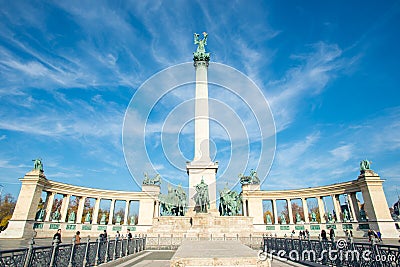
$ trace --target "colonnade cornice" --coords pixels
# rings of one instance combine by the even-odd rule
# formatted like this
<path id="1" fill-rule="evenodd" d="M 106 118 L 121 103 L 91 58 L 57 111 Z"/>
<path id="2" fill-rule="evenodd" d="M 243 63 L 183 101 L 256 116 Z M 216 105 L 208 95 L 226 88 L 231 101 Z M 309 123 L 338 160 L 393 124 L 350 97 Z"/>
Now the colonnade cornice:
<path id="1" fill-rule="evenodd" d="M 149 199 L 153 199 L 158 197 L 158 195 L 153 195 L 148 192 L 134 192 L 130 191 L 108 190 L 104 189 L 92 188 L 77 186 L 64 183 L 48 180 L 43 189 L 43 190 L 60 194 L 80 196 L 91 198 L 111 199 L 120 200 L 144 199 L 148 198 Z"/>
<path id="2" fill-rule="evenodd" d="M 286 199 L 309 198 L 341 194 L 345 194 L 354 193 L 360 191 L 361 185 L 360 181 L 356 180 L 346 182 L 329 185 L 307 188 L 294 189 L 286 190 L 266 190 L 244 191 L 243 196 L 247 198 L 254 198 L 277 199 Z"/>

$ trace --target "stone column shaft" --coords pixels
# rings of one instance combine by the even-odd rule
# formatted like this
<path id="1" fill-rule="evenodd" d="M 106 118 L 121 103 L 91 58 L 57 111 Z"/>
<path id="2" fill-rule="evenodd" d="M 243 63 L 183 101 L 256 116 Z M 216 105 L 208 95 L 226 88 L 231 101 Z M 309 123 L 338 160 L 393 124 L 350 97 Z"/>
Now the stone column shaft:
<path id="1" fill-rule="evenodd" d="M 320 216 L 320 221 L 321 219 L 320 223 L 326 223 L 325 216 L 325 209 L 323 199 L 323 197 L 317 197 L 318 205 Z"/>
<path id="2" fill-rule="evenodd" d="M 309 213 L 308 209 L 307 200 L 306 198 L 302 198 L 302 202 L 304 217 L 305 223 L 309 223 L 310 222 L 309 219 Z"/>
<path id="3" fill-rule="evenodd" d="M 76 223 L 82 223 L 82 218 L 84 209 L 84 205 L 86 198 L 87 197 L 81 196 L 79 200 L 79 204 L 77 212 L 77 218 Z"/>
<path id="4" fill-rule="evenodd" d="M 45 221 L 50 221 L 51 219 L 51 213 L 52 207 L 54 203 L 54 198 L 56 194 L 55 192 L 48 192 L 48 197 L 46 203 L 46 210 Z"/>
<path id="5" fill-rule="evenodd" d="M 126 225 L 128 225 L 128 219 L 130 202 L 129 200 L 125 200 L 126 203 L 125 208 L 124 216 L 124 220 L 123 224 Z"/>
<path id="6" fill-rule="evenodd" d="M 333 201 L 335 213 L 336 215 L 335 221 L 337 222 L 341 222 L 341 210 L 339 198 L 339 195 L 331 195 Z"/>
<path id="7" fill-rule="evenodd" d="M 108 224 L 112 224 L 112 221 L 114 213 L 115 203 L 115 199 L 112 199 L 110 208 L 109 219 Z"/>
<path id="8" fill-rule="evenodd" d="M 277 201 L 275 198 L 273 201 L 272 199 L 273 208 L 274 224 L 278 224 L 278 214 L 276 201 Z"/>
<path id="9" fill-rule="evenodd" d="M 293 221 L 293 213 L 291 204 L 291 200 L 289 199 L 285 200 L 287 201 L 288 212 L 289 216 L 289 223 L 291 224 L 295 223 Z"/>
<path id="10" fill-rule="evenodd" d="M 63 222 L 65 222 L 67 217 L 69 203 L 70 197 L 72 195 L 64 195 L 61 206 L 61 217 L 60 221 Z"/>
<path id="11" fill-rule="evenodd" d="M 199 161 L 210 162 L 211 160 L 209 154 L 209 119 L 208 96 L 208 87 L 207 74 L 208 62 L 204 61 L 195 61 L 196 79 L 195 111 L 195 152 L 194 161 Z"/>
<path id="12" fill-rule="evenodd" d="M 97 198 L 95 202 L 95 205 L 93 211 L 93 215 L 92 224 L 98 224 L 98 216 L 100 205 L 101 198 Z"/>
<path id="13" fill-rule="evenodd" d="M 359 210 L 358 203 L 356 195 L 356 193 L 350 193 L 349 197 L 348 198 L 349 203 L 351 211 L 351 212 L 353 219 L 354 222 L 358 222 L 359 220 Z"/>

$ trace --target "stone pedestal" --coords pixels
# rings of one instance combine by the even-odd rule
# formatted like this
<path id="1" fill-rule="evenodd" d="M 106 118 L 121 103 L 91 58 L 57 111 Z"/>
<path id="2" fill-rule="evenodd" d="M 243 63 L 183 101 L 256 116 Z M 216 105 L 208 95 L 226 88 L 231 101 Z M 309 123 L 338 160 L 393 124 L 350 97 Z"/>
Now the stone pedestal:
<path id="1" fill-rule="evenodd" d="M 156 185 L 142 185 L 142 192 L 146 192 L 147 193 L 146 197 L 141 198 L 140 201 L 139 210 L 138 221 L 138 225 L 149 226 L 153 225 L 152 224 L 153 220 L 154 217 L 158 217 L 158 214 L 156 214 L 157 207 L 157 203 L 160 192 L 160 187 Z"/>
<path id="2" fill-rule="evenodd" d="M 380 176 L 371 170 L 364 170 L 358 177 L 357 181 L 361 189 L 364 201 L 364 208 L 368 217 L 368 223 L 370 228 L 376 231 L 380 231 L 383 238 L 398 238 L 399 233 L 396 229 L 395 224 L 390 214 L 389 208 L 387 202 L 383 189 L 382 185 L 384 181 L 380 179 Z"/>
<path id="3" fill-rule="evenodd" d="M 189 210 L 193 210 L 196 204 L 194 199 L 194 195 L 196 194 L 195 186 L 200 183 L 203 178 L 204 182 L 208 185 L 209 198 L 210 202 L 210 210 L 216 209 L 216 175 L 218 168 L 218 163 L 210 162 L 193 161 L 195 162 L 188 163 L 186 167 L 189 178 Z"/>
<path id="4" fill-rule="evenodd" d="M 22 183 L 21 188 L 17 202 L 11 219 L 7 228 L 4 232 L 0 233 L 0 237 L 9 238 L 31 238 L 34 234 L 33 226 L 35 221 L 36 214 L 43 189 L 47 182 L 47 180 L 43 172 L 38 170 L 32 170 L 25 175 L 24 178 L 20 179 Z"/>

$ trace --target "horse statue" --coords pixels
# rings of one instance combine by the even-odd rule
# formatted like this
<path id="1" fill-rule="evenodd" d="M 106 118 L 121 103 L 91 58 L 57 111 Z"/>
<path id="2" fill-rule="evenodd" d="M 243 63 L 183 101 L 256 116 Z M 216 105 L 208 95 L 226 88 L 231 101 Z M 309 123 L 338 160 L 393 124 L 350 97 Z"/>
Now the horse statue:
<path id="1" fill-rule="evenodd" d="M 40 158 L 38 158 L 31 161 L 34 161 L 34 166 L 33 170 L 40 170 L 38 171 L 43 172 L 43 166 L 42 162 Z"/>
<path id="2" fill-rule="evenodd" d="M 149 177 L 147 173 L 144 173 L 144 177 L 145 177 L 142 184 L 145 185 L 161 185 L 161 178 L 159 174 L 157 174 L 152 178 Z"/>
<path id="3" fill-rule="evenodd" d="M 360 171 L 363 172 L 366 170 L 370 170 L 370 166 L 372 162 L 367 160 L 362 160 L 360 163 Z"/>
<path id="4" fill-rule="evenodd" d="M 177 186 L 179 187 L 175 189 L 174 188 L 168 185 L 168 194 L 166 195 L 160 195 L 160 203 L 162 214 L 165 216 L 184 216 L 187 207 L 186 200 L 186 193 L 182 188 L 181 186 Z"/>
<path id="5" fill-rule="evenodd" d="M 250 171 L 250 175 L 248 176 L 244 176 L 243 174 L 239 174 L 240 183 L 243 185 L 250 184 L 260 184 L 260 179 L 259 179 L 255 170 L 251 169 Z"/>
<path id="6" fill-rule="evenodd" d="M 221 216 L 236 216 L 240 214 L 240 212 L 242 204 L 242 200 L 240 195 L 235 191 L 231 191 L 227 189 L 223 189 L 225 190 L 220 191 L 220 200 L 219 211 Z"/>

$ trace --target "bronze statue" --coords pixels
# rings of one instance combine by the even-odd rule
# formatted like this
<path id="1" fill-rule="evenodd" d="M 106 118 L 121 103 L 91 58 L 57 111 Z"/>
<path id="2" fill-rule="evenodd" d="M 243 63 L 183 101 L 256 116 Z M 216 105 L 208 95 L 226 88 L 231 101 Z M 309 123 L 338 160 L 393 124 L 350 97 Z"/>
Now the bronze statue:
<path id="1" fill-rule="evenodd" d="M 201 183 L 195 186 L 196 192 L 194 199 L 196 203 L 195 211 L 202 213 L 207 213 L 207 207 L 209 210 L 210 206 L 209 199 L 208 186 L 204 181 L 204 180 L 202 177 Z"/>
<path id="2" fill-rule="evenodd" d="M 144 179 L 142 184 L 145 185 L 161 185 L 161 178 L 159 174 L 157 174 L 152 178 L 149 177 L 147 173 L 144 173 L 145 179 Z"/>
<path id="3" fill-rule="evenodd" d="M 177 188 L 174 188 L 169 185 L 168 186 L 168 194 L 166 195 L 160 194 L 160 200 L 161 214 L 165 216 L 184 216 L 187 206 L 187 200 L 186 193 L 180 184 Z"/>
<path id="4" fill-rule="evenodd" d="M 250 172 L 250 176 L 243 176 L 243 174 L 239 174 L 240 183 L 243 185 L 250 184 L 260 184 L 260 180 L 257 175 L 257 172 L 255 170 L 251 169 Z"/>
<path id="5" fill-rule="evenodd" d="M 203 32 L 203 39 L 199 39 L 200 34 L 194 33 L 194 44 L 197 44 L 198 46 L 196 52 L 192 53 L 194 54 L 194 60 L 197 61 L 209 61 L 210 57 L 210 53 L 206 53 L 205 49 L 205 45 L 207 45 L 207 40 L 208 34 L 205 32 Z"/>
<path id="6" fill-rule="evenodd" d="M 238 216 L 240 213 L 242 204 L 242 200 L 240 195 L 235 191 L 232 191 L 226 188 L 224 188 L 220 193 L 220 200 L 219 211 L 221 216 Z"/>
<path id="7" fill-rule="evenodd" d="M 38 158 L 31 161 L 34 161 L 34 166 L 33 170 L 40 170 L 38 171 L 43 172 L 43 165 L 41 159 Z"/>

